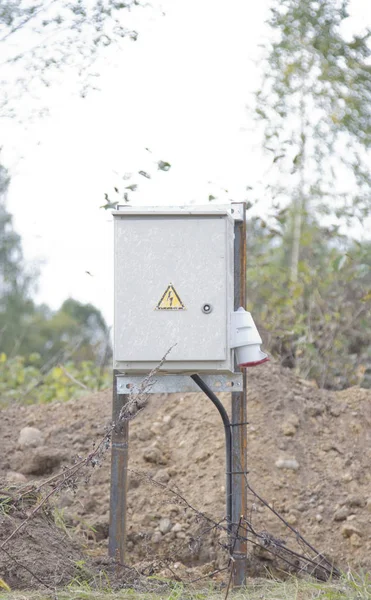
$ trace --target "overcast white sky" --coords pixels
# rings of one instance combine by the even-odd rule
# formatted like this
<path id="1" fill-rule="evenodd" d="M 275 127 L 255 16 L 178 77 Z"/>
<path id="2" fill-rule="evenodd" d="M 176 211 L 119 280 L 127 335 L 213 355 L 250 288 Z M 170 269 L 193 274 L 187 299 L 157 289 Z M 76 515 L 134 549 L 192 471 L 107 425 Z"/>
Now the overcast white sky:
<path id="1" fill-rule="evenodd" d="M 111 66 L 106 65 L 100 79 L 100 91 L 82 100 L 73 95 L 67 82 L 46 97 L 50 107 L 50 116 L 27 127 L 10 122 L 2 126 L 3 161 L 11 167 L 13 176 L 8 201 L 9 210 L 14 214 L 16 230 L 22 235 L 24 252 L 28 260 L 43 261 L 37 299 L 57 308 L 66 297 L 71 296 L 83 302 L 91 302 L 101 309 L 110 324 L 113 317 L 113 228 L 110 213 L 98 208 L 104 203 L 104 191 L 116 200 L 113 186 L 124 188 L 123 173 L 146 169 L 156 173 L 151 181 L 139 176 L 133 179 L 141 185 L 135 196 L 135 204 L 162 204 L 205 203 L 209 193 L 218 194 L 221 188 L 227 188 L 221 199 L 243 200 L 245 185 L 254 185 L 263 173 L 263 166 L 246 109 L 250 93 L 259 85 L 259 72 L 255 63 L 264 32 L 264 24 L 269 0 L 254 2 L 243 0 L 173 0 L 164 5 L 167 16 L 148 10 L 138 23 L 139 37 L 137 42 L 126 42 L 122 54 L 115 53 Z M 367 0 L 353 0 L 352 11 L 355 25 L 371 21 L 371 3 Z M 168 173 L 155 171 L 154 160 L 168 160 L 173 165 Z M 145 151 L 146 146 L 152 150 L 152 155 Z M 262 202 L 257 210 L 265 210 Z"/>

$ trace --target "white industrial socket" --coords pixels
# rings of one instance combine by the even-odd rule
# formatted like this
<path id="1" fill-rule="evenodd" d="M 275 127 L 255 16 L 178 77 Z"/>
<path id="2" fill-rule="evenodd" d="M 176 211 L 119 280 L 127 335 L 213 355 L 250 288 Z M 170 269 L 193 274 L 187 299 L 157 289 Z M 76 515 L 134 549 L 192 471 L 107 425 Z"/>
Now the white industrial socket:
<path id="1" fill-rule="evenodd" d="M 245 368 L 255 366 L 263 363 L 269 360 L 268 355 L 261 350 L 262 340 L 251 314 L 241 307 L 231 315 L 231 348 L 235 348 L 237 364 L 241 368 Z"/>

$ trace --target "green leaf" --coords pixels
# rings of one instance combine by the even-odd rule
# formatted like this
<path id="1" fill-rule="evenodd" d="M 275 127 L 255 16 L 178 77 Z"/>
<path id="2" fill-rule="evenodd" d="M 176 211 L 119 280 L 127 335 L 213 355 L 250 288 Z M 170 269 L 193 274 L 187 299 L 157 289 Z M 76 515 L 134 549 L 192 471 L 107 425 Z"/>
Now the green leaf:
<path id="1" fill-rule="evenodd" d="M 160 160 L 157 164 L 158 165 L 158 169 L 164 171 L 169 171 L 171 167 L 171 164 L 168 162 Z"/>

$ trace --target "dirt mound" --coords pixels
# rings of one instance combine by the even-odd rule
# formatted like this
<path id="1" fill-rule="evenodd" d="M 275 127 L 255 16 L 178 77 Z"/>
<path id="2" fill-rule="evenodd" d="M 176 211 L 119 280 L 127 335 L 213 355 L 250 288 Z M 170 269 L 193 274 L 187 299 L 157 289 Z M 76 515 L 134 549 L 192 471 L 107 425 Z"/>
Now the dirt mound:
<path id="1" fill-rule="evenodd" d="M 18 589 L 36 587 L 45 584 L 51 587 L 59 586 L 67 583 L 79 575 L 79 564 L 83 564 L 84 557 L 77 543 L 56 526 L 50 510 L 45 509 L 39 511 L 32 520 L 28 522 L 0 552 L 0 577 L 12 588 Z M 7 494 L 0 495 L 1 512 L 0 517 L 0 543 L 4 542 L 21 524 L 27 517 L 38 501 L 37 497 L 24 498 L 22 502 L 13 504 Z"/>
<path id="2" fill-rule="evenodd" d="M 250 485 L 314 545 L 342 566 L 371 568 L 371 392 L 357 388 L 335 393 L 321 391 L 273 363 L 248 371 L 248 457 Z M 134 564 L 152 557 L 172 557 L 173 562 L 188 568 L 204 565 L 205 573 L 226 559 L 220 547 L 220 535 L 216 532 L 205 532 L 205 526 L 192 511 L 148 481 L 149 476 L 180 491 L 191 505 L 208 514 L 217 521 L 225 517 L 225 457 L 223 428 L 217 411 L 203 394 L 153 395 L 148 406 L 130 425 L 130 468 L 136 473 L 131 473 L 128 500 L 128 563 Z M 0 460 L 0 477 L 16 480 L 23 477 L 28 481 L 58 470 L 61 465 L 70 463 L 77 455 L 85 455 L 100 438 L 110 420 L 112 392 L 106 391 L 66 403 L 10 408 L 2 411 L 0 430 L 2 449 Z M 76 494 L 66 491 L 58 498 L 58 506 L 67 524 L 82 529 L 94 542 L 89 551 L 97 556 L 106 552 L 108 530 L 110 461 L 108 453 L 102 463 L 93 470 L 88 483 L 81 483 Z M 276 518 L 251 496 L 249 503 L 253 522 L 261 529 L 280 536 L 282 529 Z M 38 429 L 40 437 L 34 431 L 31 446 L 17 440 L 23 427 Z M 224 404 L 229 409 L 229 396 L 221 395 Z"/>

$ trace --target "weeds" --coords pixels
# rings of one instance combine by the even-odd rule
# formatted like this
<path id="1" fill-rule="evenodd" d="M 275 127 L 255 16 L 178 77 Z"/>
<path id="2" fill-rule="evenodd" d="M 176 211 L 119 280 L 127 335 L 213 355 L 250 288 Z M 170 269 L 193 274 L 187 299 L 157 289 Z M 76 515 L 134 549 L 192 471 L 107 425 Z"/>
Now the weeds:
<path id="1" fill-rule="evenodd" d="M 371 600 L 371 574 L 350 572 L 342 575 L 341 579 L 336 582 L 320 583 L 311 579 L 305 580 L 293 577 L 285 581 L 261 579 L 250 580 L 245 588 L 230 594 L 231 600 Z M 24 592 L 0 593 L 0 600 L 126 600 L 197 600 L 224 600 L 225 591 L 215 588 L 196 589 L 192 586 L 177 583 L 169 590 L 160 594 L 146 592 L 141 593 L 133 589 L 111 590 L 103 574 L 102 587 L 99 591 L 87 582 L 75 582 L 66 588 L 56 593 Z"/>

